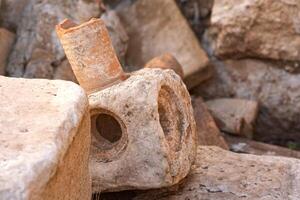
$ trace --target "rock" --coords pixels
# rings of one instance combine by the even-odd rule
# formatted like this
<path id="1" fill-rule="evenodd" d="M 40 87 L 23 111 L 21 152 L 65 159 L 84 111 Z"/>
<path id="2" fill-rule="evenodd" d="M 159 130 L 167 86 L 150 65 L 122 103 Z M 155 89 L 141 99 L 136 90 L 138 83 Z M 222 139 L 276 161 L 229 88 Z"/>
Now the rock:
<path id="1" fill-rule="evenodd" d="M 212 10 L 210 36 L 212 36 L 214 53 L 221 58 L 242 58 L 249 57 L 289 61 L 300 61 L 300 52 L 299 48 L 300 44 L 300 25 L 299 20 L 300 2 L 296 0 L 281 0 L 277 1 L 269 0 L 220 0 L 215 2 Z"/>
<path id="2" fill-rule="evenodd" d="M 78 22 L 84 21 L 92 17 L 101 15 L 100 14 L 99 4 L 93 1 L 79 0 L 74 1 L 70 0 L 63 1 L 57 0 L 46 0 L 42 1 L 36 0 L 30 0 L 23 9 L 22 18 L 19 20 L 17 30 L 17 40 L 12 50 L 7 68 L 8 74 L 9 76 L 22 77 L 53 78 L 54 69 L 54 64 L 61 61 L 65 56 L 62 47 L 61 47 L 55 32 L 55 25 L 66 17 L 69 17 Z M 41 48 L 43 52 L 43 58 L 35 57 L 36 51 L 40 51 Z"/>
<path id="3" fill-rule="evenodd" d="M 102 14 L 101 18 L 104 22 L 108 30 L 110 38 L 111 38 L 113 46 L 120 61 L 123 62 L 125 61 L 125 55 L 127 51 L 128 46 L 128 42 L 129 38 L 126 31 L 121 22 L 116 12 L 112 10 L 108 10 Z"/>
<path id="4" fill-rule="evenodd" d="M 216 124 L 207 107 L 200 96 L 199 98 L 194 99 L 193 102 L 194 115 L 196 123 L 198 136 L 198 145 L 217 146 L 218 146 L 226 150 L 230 150 L 226 142 L 218 128 Z"/>
<path id="5" fill-rule="evenodd" d="M 244 154 L 238 154 L 223 150 L 217 147 L 212 147 L 198 146 L 196 162 L 186 180 L 176 188 L 171 189 L 169 188 L 165 189 L 142 192 L 136 194 L 134 200 L 148 200 L 152 199 L 163 200 L 179 200 L 186 199 L 201 200 L 212 199 L 216 200 L 233 199 L 258 199 L 262 200 L 285 199 L 300 199 L 300 194 L 299 190 L 300 184 L 300 161 L 296 159 L 280 157 L 250 155 Z"/>
<path id="6" fill-rule="evenodd" d="M 256 118 L 258 113 L 258 104 L 256 101 L 252 101 L 243 99 L 241 99 L 219 98 L 221 99 L 214 99 L 206 102 L 207 105 L 219 128 L 223 131 L 229 133 L 249 137 L 247 138 L 252 138 L 254 130 Z"/>
<path id="7" fill-rule="evenodd" d="M 126 80 L 98 92 L 89 95 L 91 113 L 92 117 L 92 142 L 90 167 L 93 180 L 93 192 L 108 191 L 117 191 L 129 189 L 145 189 L 167 187 L 175 184 L 182 180 L 189 172 L 190 167 L 194 160 L 196 144 L 196 128 L 190 98 L 187 90 L 180 78 L 172 70 L 150 69 L 143 69 L 134 73 Z"/>
<path id="8" fill-rule="evenodd" d="M 167 53 L 160 56 L 156 57 L 152 59 L 146 63 L 145 68 L 154 68 L 167 69 L 171 69 L 182 78 L 183 78 L 183 71 L 182 67 L 177 60 L 177 59 L 170 54 L 168 53 Z"/>
<path id="9" fill-rule="evenodd" d="M 14 34 L 3 28 L 0 28 L 0 75 L 5 75 L 6 64 L 8 55 L 9 55 L 10 50 L 13 43 L 14 42 L 15 34 Z"/>
<path id="10" fill-rule="evenodd" d="M 90 144 L 90 137 L 89 133 L 90 125 L 90 119 L 88 109 L 88 102 L 83 90 L 78 86 L 72 83 L 63 81 L 33 80 L 10 78 L 0 76 L 0 109 L 1 113 L 0 120 L 0 169 L 0 199 L 90 199 L 91 197 L 91 182 L 88 167 L 88 163 Z"/>
<path id="11" fill-rule="evenodd" d="M 225 138 L 230 147 L 230 150 L 239 153 L 243 153 L 259 155 L 268 155 L 277 156 L 292 157 L 300 159 L 300 152 L 286 148 L 274 145 L 259 142 L 245 138 L 238 137 L 232 136 L 225 134 Z"/>
<path id="12" fill-rule="evenodd" d="M 118 12 L 130 39 L 126 56 L 126 63 L 128 66 L 127 70 L 132 71 L 140 68 L 146 64 L 151 59 L 166 53 L 171 53 L 179 62 L 183 67 L 184 76 L 187 81 L 193 75 L 199 77 L 190 82 L 186 85 L 190 88 L 196 85 L 201 81 L 203 81 L 202 72 L 204 72 L 204 77 L 207 78 L 207 68 L 209 68 L 209 60 L 205 52 L 201 47 L 196 37 L 178 8 L 174 0 L 164 0 L 166 1 L 154 0 L 150 1 L 146 0 L 139 0 L 127 5 L 121 4 L 117 9 Z"/>
<path id="13" fill-rule="evenodd" d="M 300 128 L 300 119 L 298 110 L 300 110 L 300 74 L 293 74 L 280 69 L 280 66 L 275 68 L 273 63 L 250 59 L 244 59 L 242 60 L 229 60 L 224 63 L 215 62 L 215 70 L 216 72 L 214 78 L 192 91 L 193 94 L 202 96 L 206 99 L 225 98 L 223 97 L 239 98 L 258 101 L 260 106 L 256 127 L 255 139 L 262 141 L 266 141 L 274 143 L 280 143 L 292 140 L 296 142 L 300 142 L 299 136 Z"/>
<path id="14" fill-rule="evenodd" d="M 66 59 L 64 60 L 59 64 L 54 73 L 54 79 L 58 79 L 71 81 L 77 83 L 78 83 L 78 82 L 72 70 L 71 65 L 70 65 L 68 60 Z"/>
<path id="15" fill-rule="evenodd" d="M 1 6 L 0 8 L 0 12 L 1 26 L 2 26 L 9 30 L 13 30 L 16 31 L 18 27 L 18 25 L 22 19 L 23 11 L 26 6 L 27 5 L 28 5 L 31 0 L 21 0 L 23 1 L 15 0 L 2 0 Z"/>

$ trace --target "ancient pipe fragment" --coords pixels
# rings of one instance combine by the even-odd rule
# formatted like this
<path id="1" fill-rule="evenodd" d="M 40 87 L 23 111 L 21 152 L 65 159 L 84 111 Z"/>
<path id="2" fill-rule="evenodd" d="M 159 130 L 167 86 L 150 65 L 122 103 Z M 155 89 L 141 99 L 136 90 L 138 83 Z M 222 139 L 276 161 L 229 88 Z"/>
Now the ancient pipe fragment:
<path id="1" fill-rule="evenodd" d="M 175 57 L 173 56 L 169 53 L 166 53 L 161 56 L 156 57 L 152 59 L 146 63 L 145 68 L 156 68 L 167 69 L 171 69 L 175 71 L 183 80 L 184 76 L 183 69 L 182 67 Z"/>
<path id="2" fill-rule="evenodd" d="M 145 189 L 165 187 L 176 184 L 187 175 L 194 160 L 196 149 L 196 128 L 190 96 L 180 77 L 171 70 L 151 69 L 147 68 L 132 73 L 124 80 L 124 73 L 115 55 L 106 30 L 101 19 L 93 19 L 87 23 L 77 26 L 66 20 L 57 27 L 60 39 L 77 78 L 84 88 L 89 89 L 89 99 L 91 119 L 91 131 L 92 139 L 90 165 L 93 192 L 110 191 L 117 191 L 129 189 Z M 89 81 L 95 83 L 90 86 L 85 84 Z M 97 73 L 91 79 L 89 73 Z M 106 72 L 113 69 L 109 74 L 101 72 Z"/>
<path id="3" fill-rule="evenodd" d="M 103 21 L 94 18 L 89 21 L 79 26 L 68 19 L 56 26 L 57 33 L 76 77 L 81 86 L 85 89 L 88 94 L 104 88 L 125 77 L 125 75 L 113 48 L 108 32 Z"/>

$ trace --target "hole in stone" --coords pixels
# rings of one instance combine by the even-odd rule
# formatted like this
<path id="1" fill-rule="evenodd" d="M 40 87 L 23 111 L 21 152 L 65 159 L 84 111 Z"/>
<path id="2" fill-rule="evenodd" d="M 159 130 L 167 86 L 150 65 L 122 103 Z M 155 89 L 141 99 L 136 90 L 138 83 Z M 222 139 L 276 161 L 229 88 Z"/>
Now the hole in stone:
<path id="1" fill-rule="evenodd" d="M 160 91 L 159 93 L 158 102 L 158 106 L 159 120 L 165 136 L 171 149 L 174 151 L 176 151 L 180 150 L 181 146 L 181 138 L 184 133 L 184 118 L 183 109 L 177 96 L 172 89 L 166 86 L 163 86 Z"/>
<path id="2" fill-rule="evenodd" d="M 96 129 L 98 133 L 103 138 L 111 143 L 113 143 L 117 142 L 121 139 L 122 135 L 122 131 L 121 127 L 119 123 L 113 116 L 106 114 L 99 114 L 96 119 Z"/>

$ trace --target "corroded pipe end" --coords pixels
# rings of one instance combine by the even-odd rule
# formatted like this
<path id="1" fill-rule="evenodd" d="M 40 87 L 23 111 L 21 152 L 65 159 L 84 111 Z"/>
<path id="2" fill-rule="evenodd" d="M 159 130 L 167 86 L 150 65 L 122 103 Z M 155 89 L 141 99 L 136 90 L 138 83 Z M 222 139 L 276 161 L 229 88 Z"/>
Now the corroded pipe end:
<path id="1" fill-rule="evenodd" d="M 80 25 L 78 25 L 70 20 L 67 19 L 56 26 L 56 31 L 76 77 L 81 86 L 85 89 L 88 94 L 102 89 L 123 78 L 125 75 L 114 50 L 106 27 L 103 20 L 94 18 L 89 21 Z"/>
<path id="2" fill-rule="evenodd" d="M 154 68 L 169 69 L 173 69 L 182 79 L 184 76 L 184 75 L 182 67 L 175 57 L 168 53 L 167 53 L 160 56 L 156 57 L 146 63 L 145 68 Z"/>

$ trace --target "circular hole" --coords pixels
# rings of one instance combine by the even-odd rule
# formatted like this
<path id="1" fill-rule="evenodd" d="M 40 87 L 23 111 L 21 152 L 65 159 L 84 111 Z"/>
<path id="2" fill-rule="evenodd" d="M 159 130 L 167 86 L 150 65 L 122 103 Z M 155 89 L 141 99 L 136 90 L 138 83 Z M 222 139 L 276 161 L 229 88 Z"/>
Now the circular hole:
<path id="1" fill-rule="evenodd" d="M 119 123 L 113 116 L 106 114 L 99 114 L 96 119 L 96 129 L 98 133 L 104 139 L 111 143 L 115 143 L 119 141 L 121 139 L 122 135 L 122 131 L 121 127 Z"/>

